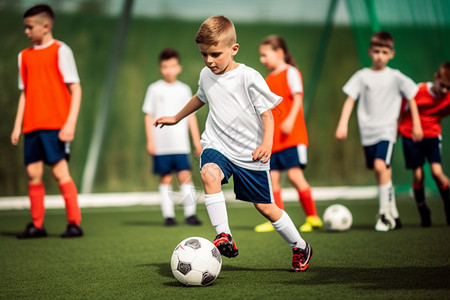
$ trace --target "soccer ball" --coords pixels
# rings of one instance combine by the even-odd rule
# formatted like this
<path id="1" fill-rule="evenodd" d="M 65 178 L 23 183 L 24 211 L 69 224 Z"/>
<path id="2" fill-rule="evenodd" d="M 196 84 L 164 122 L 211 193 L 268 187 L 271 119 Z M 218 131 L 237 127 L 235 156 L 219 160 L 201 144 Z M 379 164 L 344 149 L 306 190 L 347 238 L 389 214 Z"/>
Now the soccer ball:
<path id="1" fill-rule="evenodd" d="M 213 243 L 206 239 L 201 237 L 189 237 L 178 244 L 173 252 L 171 259 L 171 267 L 174 277 L 181 283 L 187 286 L 207 286 L 214 282 L 221 270 L 222 260 L 219 250 L 215 247 Z"/>
<path id="2" fill-rule="evenodd" d="M 350 211 L 344 206 L 339 204 L 335 204 L 328 207 L 325 211 L 323 215 L 323 219 L 325 228 L 330 231 L 343 231 L 347 230 L 351 227 L 352 223 L 352 215 Z"/>

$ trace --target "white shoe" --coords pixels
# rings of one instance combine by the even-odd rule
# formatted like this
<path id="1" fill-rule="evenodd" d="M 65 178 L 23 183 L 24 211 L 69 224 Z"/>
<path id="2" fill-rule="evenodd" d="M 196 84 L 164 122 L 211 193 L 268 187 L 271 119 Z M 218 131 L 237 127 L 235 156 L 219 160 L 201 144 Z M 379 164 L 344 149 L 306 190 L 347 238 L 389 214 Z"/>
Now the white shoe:
<path id="1" fill-rule="evenodd" d="M 381 232 L 386 232 L 394 228 L 395 228 L 395 220 L 388 214 L 381 214 L 379 215 L 378 216 L 378 220 L 375 226 L 375 230 Z"/>

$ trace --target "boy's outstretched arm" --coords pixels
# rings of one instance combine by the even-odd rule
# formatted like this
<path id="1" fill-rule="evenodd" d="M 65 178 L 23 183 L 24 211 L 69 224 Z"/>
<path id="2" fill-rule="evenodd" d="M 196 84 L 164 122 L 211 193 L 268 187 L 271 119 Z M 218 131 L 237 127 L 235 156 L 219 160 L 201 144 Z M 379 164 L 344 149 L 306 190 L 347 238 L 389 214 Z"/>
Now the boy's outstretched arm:
<path id="1" fill-rule="evenodd" d="M 155 121 L 154 126 L 156 127 L 161 124 L 160 128 L 161 128 L 166 125 L 175 125 L 181 120 L 197 110 L 202 107 L 205 103 L 198 98 L 196 94 L 195 94 L 191 100 L 174 116 L 162 117 L 159 118 Z"/>
<path id="2" fill-rule="evenodd" d="M 348 132 L 348 123 L 354 106 L 355 100 L 348 96 L 343 106 L 340 119 L 335 134 L 336 139 L 340 140 L 344 140 L 347 138 Z"/>
<path id="3" fill-rule="evenodd" d="M 271 110 L 267 110 L 260 115 L 262 120 L 263 126 L 263 138 L 260 146 L 252 152 L 254 162 L 255 161 L 261 159 L 263 163 L 267 163 L 271 156 L 271 151 L 273 143 L 274 127 L 274 123 L 273 116 Z"/>
<path id="4" fill-rule="evenodd" d="M 409 104 L 412 120 L 412 140 L 415 142 L 421 141 L 423 138 L 423 132 L 420 120 L 419 112 L 415 99 L 410 99 Z"/>
<path id="5" fill-rule="evenodd" d="M 11 142 L 14 146 L 18 145 L 19 139 L 21 134 L 23 121 L 25 106 L 25 94 L 22 90 L 19 100 L 18 107 L 17 111 L 13 130 L 11 136 Z"/>
<path id="6" fill-rule="evenodd" d="M 71 96 L 71 102 L 68 116 L 66 121 L 59 133 L 58 137 L 61 141 L 66 142 L 71 142 L 74 138 L 77 120 L 81 102 L 81 98 L 82 92 L 80 83 L 68 83 L 67 86 L 70 92 Z"/>

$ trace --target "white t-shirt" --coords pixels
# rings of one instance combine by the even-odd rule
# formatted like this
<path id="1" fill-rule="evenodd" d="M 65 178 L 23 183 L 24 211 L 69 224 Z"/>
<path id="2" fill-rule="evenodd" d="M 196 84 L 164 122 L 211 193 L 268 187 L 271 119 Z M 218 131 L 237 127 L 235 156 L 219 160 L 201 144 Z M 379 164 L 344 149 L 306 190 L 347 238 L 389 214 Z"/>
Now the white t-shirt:
<path id="1" fill-rule="evenodd" d="M 33 45 L 34 49 L 38 50 L 40 49 L 44 49 L 50 46 L 55 42 L 61 45 L 58 51 L 58 63 L 59 69 L 63 77 L 63 81 L 66 83 L 79 83 L 80 81 L 75 61 L 73 53 L 69 46 L 62 42 L 57 40 L 53 40 L 43 45 Z M 19 71 L 18 82 L 18 86 L 20 90 L 24 90 L 24 87 L 22 79 L 20 75 L 21 73 L 20 68 L 21 70 L 21 56 L 22 52 L 20 52 L 18 56 Z"/>
<path id="2" fill-rule="evenodd" d="M 188 85 L 179 81 L 173 83 L 169 83 L 163 80 L 159 80 L 149 85 L 146 93 L 144 103 L 142 109 L 144 113 L 152 115 L 155 120 L 160 117 L 165 116 L 169 116 L 177 114 L 186 104 L 192 97 L 192 91 Z M 176 126 L 165 126 L 162 128 L 153 127 L 153 133 L 156 155 L 179 154 L 190 154 L 190 144 L 187 118 L 183 118 Z"/>
<path id="3" fill-rule="evenodd" d="M 204 149 L 211 148 L 220 152 L 233 163 L 244 168 L 254 170 L 269 170 L 269 163 L 263 164 L 259 161 L 252 161 L 252 152 L 261 144 L 263 136 L 263 123 L 260 115 L 264 112 L 273 108 L 283 99 L 272 93 L 261 75 L 253 69 L 240 63 L 237 68 L 222 75 L 216 75 L 207 67 L 203 68 L 200 74 L 199 87 L 197 94 L 198 98 L 209 105 L 209 110 L 204 131 L 201 137 L 201 142 Z"/>
<path id="4" fill-rule="evenodd" d="M 417 85 L 408 77 L 397 70 L 387 67 L 381 71 L 375 71 L 369 68 L 364 68 L 356 72 L 343 87 L 343 91 L 350 97 L 355 100 L 359 100 L 357 111 L 358 122 L 360 131 L 361 142 L 363 146 L 368 146 L 376 144 L 380 141 L 385 140 L 396 143 L 397 135 L 397 123 L 403 97 L 409 100 L 414 98 L 418 90 Z"/>

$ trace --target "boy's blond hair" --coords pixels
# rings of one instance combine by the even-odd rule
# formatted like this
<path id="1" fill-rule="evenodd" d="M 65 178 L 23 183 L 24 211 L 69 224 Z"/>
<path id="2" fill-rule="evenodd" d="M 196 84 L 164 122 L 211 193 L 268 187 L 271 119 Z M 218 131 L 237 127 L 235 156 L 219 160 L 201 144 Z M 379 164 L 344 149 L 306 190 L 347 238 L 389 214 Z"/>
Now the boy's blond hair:
<path id="1" fill-rule="evenodd" d="M 449 84 L 450 82 L 450 62 L 446 62 L 441 65 L 437 74 L 439 78 L 440 78 L 446 83 L 444 84 Z"/>
<path id="2" fill-rule="evenodd" d="M 221 41 L 225 44 L 230 46 L 236 43 L 236 33 L 234 25 L 231 20 L 223 16 L 212 16 L 203 22 L 200 27 L 197 33 L 195 40 L 197 44 L 203 43 L 201 44 L 212 45 L 217 46 Z"/>
<path id="3" fill-rule="evenodd" d="M 394 40 L 392 36 L 392 35 L 385 31 L 380 31 L 375 33 L 371 36 L 370 43 L 370 47 L 386 47 L 393 50 L 394 48 Z"/>

